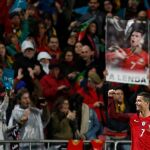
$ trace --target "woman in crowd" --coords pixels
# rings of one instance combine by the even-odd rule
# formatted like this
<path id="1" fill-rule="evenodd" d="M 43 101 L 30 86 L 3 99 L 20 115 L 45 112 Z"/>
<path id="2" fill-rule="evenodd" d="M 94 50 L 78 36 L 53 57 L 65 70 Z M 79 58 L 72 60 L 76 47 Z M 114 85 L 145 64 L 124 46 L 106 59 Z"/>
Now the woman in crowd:
<path id="1" fill-rule="evenodd" d="M 75 112 L 71 112 L 70 109 L 69 102 L 68 98 L 63 97 L 59 97 L 56 101 L 50 118 L 50 122 L 48 126 L 48 137 L 49 139 L 66 140 L 72 139 L 74 134 L 73 131 L 73 126 L 72 128 L 75 118 Z"/>
<path id="2" fill-rule="evenodd" d="M 88 140 L 96 139 L 98 134 L 99 128 L 100 130 L 100 125 L 96 114 L 94 110 L 89 108 L 89 106 L 87 104 L 83 103 L 83 97 L 79 94 L 75 94 L 70 97 L 70 106 L 71 110 L 76 112 L 76 119 L 75 134 L 75 138 L 79 139 Z"/>
<path id="3" fill-rule="evenodd" d="M 0 63 L 3 67 L 8 68 L 12 68 L 13 62 L 12 58 L 7 54 L 5 44 L 2 42 L 0 42 Z"/>

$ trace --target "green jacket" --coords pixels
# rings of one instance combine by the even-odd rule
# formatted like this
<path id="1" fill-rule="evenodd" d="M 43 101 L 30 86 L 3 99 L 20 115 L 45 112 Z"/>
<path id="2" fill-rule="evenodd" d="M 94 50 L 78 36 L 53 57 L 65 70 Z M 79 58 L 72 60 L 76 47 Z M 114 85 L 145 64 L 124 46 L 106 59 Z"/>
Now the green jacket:
<path id="1" fill-rule="evenodd" d="M 51 135 L 50 133 L 51 138 L 50 136 L 51 139 L 67 140 L 73 138 L 73 132 L 70 124 L 70 120 L 69 120 L 65 117 L 61 119 L 59 119 L 58 114 L 55 112 L 54 111 L 51 115 L 50 124 L 48 125 L 50 125 L 48 130 L 50 130 Z"/>

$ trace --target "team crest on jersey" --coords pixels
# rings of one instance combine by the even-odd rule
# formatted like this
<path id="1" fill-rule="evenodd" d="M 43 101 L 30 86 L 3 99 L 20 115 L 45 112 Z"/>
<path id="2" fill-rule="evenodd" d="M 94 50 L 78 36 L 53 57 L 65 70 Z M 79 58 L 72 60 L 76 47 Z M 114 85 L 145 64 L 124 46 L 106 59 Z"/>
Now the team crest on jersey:
<path id="1" fill-rule="evenodd" d="M 146 122 L 144 120 L 142 123 L 142 126 L 145 126 L 146 124 Z"/>

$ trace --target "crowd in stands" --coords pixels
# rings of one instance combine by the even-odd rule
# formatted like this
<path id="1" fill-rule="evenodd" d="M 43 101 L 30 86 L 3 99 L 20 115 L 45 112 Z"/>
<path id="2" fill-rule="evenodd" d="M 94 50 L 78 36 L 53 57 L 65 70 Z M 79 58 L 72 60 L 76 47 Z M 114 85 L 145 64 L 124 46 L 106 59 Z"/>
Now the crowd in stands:
<path id="1" fill-rule="evenodd" d="M 36 140 L 41 139 L 52 139 L 59 140 L 80 139 L 87 140 L 98 139 L 102 134 L 109 139 L 130 139 L 129 124 L 123 121 L 118 120 L 115 113 L 136 113 L 135 103 L 137 94 L 142 91 L 150 93 L 150 82 L 148 86 L 140 85 L 125 84 L 106 81 L 107 70 L 105 68 L 105 47 L 106 17 L 115 17 L 118 19 L 130 19 L 137 20 L 141 22 L 146 22 L 150 17 L 150 4 L 149 0 L 83 0 L 79 1 L 71 0 L 1 0 L 0 5 L 0 99 L 0 136 L 1 140 L 8 139 L 20 140 L 32 139 Z M 3 80 L 3 73 L 6 68 L 14 71 L 14 79 L 12 87 L 6 92 L 7 88 Z M 46 149 L 45 145 L 40 143 L 32 144 L 32 149 L 38 150 L 42 150 Z M 110 89 L 114 90 L 113 101 L 109 100 L 108 95 Z M 29 145 L 24 143 L 19 145 L 22 150 L 27 150 Z M 123 150 L 127 150 L 129 145 L 121 145 Z M 17 129 L 16 137 L 10 133 Z M 5 124 L 5 132 L 2 126 Z M 9 148 L 15 146 L 10 144 Z M 148 77 L 150 81 L 150 72 Z M 3 150 L 4 147 L 0 145 Z"/>

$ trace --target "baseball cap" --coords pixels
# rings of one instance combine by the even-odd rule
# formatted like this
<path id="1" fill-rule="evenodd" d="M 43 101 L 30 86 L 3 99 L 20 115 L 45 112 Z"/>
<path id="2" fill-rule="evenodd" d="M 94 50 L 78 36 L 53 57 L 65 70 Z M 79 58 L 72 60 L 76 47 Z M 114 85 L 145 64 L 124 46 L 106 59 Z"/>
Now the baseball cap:
<path id="1" fill-rule="evenodd" d="M 47 59 L 52 59 L 52 57 L 46 52 L 40 52 L 37 57 L 38 62 L 39 61 L 44 58 Z"/>
<path id="2" fill-rule="evenodd" d="M 26 49 L 33 49 L 34 51 L 35 48 L 32 42 L 28 40 L 27 40 L 23 41 L 23 42 L 21 46 L 21 51 L 24 53 Z"/>

